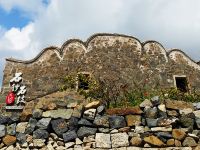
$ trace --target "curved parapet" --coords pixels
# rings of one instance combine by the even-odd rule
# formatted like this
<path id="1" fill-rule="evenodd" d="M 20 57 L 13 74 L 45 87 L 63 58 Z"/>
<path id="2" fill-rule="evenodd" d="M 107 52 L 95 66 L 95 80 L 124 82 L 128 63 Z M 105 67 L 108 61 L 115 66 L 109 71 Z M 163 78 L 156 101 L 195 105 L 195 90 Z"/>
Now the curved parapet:
<path id="1" fill-rule="evenodd" d="M 129 42 L 130 44 L 132 43 L 136 44 L 139 48 L 141 50 L 142 45 L 140 41 L 136 38 L 131 36 L 119 34 L 100 33 L 96 34 L 95 34 L 88 38 L 86 42 L 84 42 L 78 39 L 70 39 L 65 42 L 64 43 L 60 48 L 55 46 L 51 46 L 44 49 L 34 58 L 30 60 L 20 60 L 12 58 L 7 58 L 6 61 L 18 63 L 22 63 L 27 64 L 33 63 L 41 58 L 45 53 L 49 53 L 49 51 L 54 51 L 59 59 L 63 59 L 63 56 L 66 54 L 65 51 L 69 51 L 70 47 L 76 48 L 76 46 L 78 47 L 82 47 L 83 50 L 84 48 L 84 53 L 91 51 L 94 44 L 98 44 L 103 46 L 103 42 L 107 41 L 109 43 L 112 45 L 117 43 L 112 43 L 115 41 L 119 42 L 121 40 L 119 39 L 123 39 L 121 41 L 125 42 L 125 44 Z M 104 45 L 105 47 L 109 45 Z"/>
<path id="2" fill-rule="evenodd" d="M 186 64 L 195 68 L 196 69 L 200 70 L 200 68 L 199 64 L 189 57 L 189 56 L 179 49 L 171 49 L 168 53 L 168 57 L 177 63 L 179 63 Z"/>
<path id="3" fill-rule="evenodd" d="M 147 54 L 155 57 L 156 56 L 159 60 L 163 60 L 163 62 L 167 63 L 168 61 L 167 53 L 164 47 L 159 42 L 155 41 L 147 41 L 143 43 L 143 48 L 145 53 L 147 53 Z"/>

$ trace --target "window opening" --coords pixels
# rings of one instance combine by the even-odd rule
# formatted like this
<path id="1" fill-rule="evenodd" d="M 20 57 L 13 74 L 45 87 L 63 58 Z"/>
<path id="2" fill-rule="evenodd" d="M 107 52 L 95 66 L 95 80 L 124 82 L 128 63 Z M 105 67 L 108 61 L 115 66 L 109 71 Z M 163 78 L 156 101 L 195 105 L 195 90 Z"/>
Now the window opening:
<path id="1" fill-rule="evenodd" d="M 187 78 L 185 77 L 175 77 L 176 87 L 178 90 L 185 93 L 188 92 L 188 85 Z"/>
<path id="2" fill-rule="evenodd" d="M 79 75 L 78 73 L 78 89 L 87 90 L 89 89 L 89 83 L 90 75 L 88 74 L 84 74 L 80 73 Z"/>

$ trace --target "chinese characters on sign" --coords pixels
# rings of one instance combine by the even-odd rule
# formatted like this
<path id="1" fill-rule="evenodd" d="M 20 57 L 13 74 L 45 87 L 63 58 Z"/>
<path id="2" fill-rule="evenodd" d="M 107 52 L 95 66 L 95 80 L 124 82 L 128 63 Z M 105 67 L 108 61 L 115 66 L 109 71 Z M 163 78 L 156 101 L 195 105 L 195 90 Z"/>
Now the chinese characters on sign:
<path id="1" fill-rule="evenodd" d="M 7 96 L 6 99 L 6 105 L 7 103 L 6 109 L 22 109 L 25 104 L 25 99 L 26 89 L 26 85 L 25 87 L 22 83 L 23 78 L 22 80 L 22 74 L 21 72 L 19 73 L 15 73 L 15 76 L 10 80 L 10 84 L 11 90 Z M 15 99 L 16 97 L 17 101 L 15 103 Z"/>

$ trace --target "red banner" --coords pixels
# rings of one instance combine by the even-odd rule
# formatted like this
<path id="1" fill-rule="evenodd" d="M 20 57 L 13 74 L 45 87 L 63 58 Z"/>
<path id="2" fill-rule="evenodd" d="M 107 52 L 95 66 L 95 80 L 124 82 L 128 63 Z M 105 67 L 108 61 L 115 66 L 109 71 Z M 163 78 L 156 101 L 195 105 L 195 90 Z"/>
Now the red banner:
<path id="1" fill-rule="evenodd" d="M 9 92 L 9 93 L 6 98 L 6 103 L 7 105 L 11 105 L 14 104 L 15 100 L 15 94 L 13 92 Z"/>

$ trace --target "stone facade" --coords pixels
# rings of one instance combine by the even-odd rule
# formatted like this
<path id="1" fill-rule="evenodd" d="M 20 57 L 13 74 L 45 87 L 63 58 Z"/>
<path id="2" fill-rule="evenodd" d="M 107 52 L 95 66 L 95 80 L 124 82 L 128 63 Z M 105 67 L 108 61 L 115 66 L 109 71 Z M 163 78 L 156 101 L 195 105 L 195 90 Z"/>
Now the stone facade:
<path id="1" fill-rule="evenodd" d="M 49 47 L 43 50 L 38 56 L 33 59 L 28 61 L 24 61 L 12 59 L 6 59 L 6 65 L 4 71 L 2 93 L 7 93 L 10 80 L 16 72 L 23 72 L 24 83 L 27 87 L 27 101 L 59 90 L 63 77 L 72 73 L 87 72 L 96 78 L 100 77 L 106 79 L 112 78 L 118 81 L 118 83 L 123 85 L 126 84 L 130 88 L 143 87 L 145 83 L 145 87 L 156 88 L 170 88 L 175 86 L 175 76 L 183 76 L 187 79 L 189 90 L 200 90 L 200 66 L 190 58 L 183 52 L 177 49 L 166 51 L 164 47 L 159 43 L 155 41 L 149 41 L 142 43 L 137 39 L 131 36 L 114 34 L 97 34 L 92 36 L 85 42 L 75 39 L 69 40 L 63 44 L 61 48 L 55 47 Z"/>

